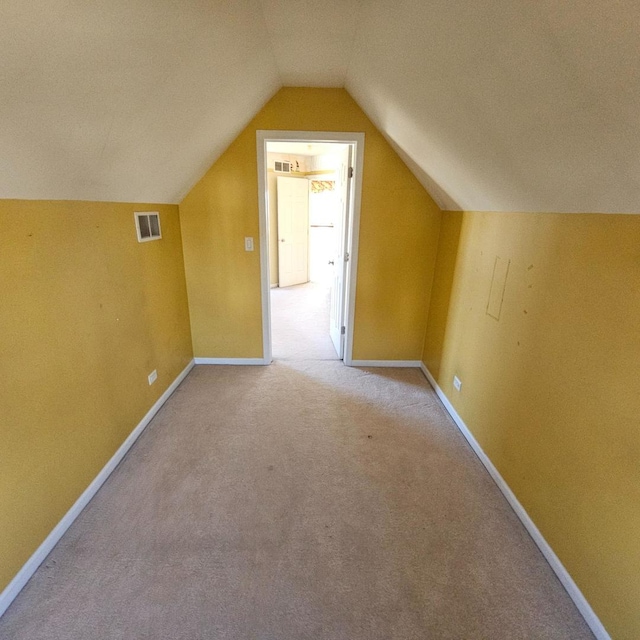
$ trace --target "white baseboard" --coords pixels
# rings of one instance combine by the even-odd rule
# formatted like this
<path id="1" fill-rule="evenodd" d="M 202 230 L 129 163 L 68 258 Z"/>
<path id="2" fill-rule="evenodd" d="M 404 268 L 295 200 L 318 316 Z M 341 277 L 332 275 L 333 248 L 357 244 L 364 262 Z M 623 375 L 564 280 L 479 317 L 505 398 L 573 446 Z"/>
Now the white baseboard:
<path id="1" fill-rule="evenodd" d="M 385 367 L 408 368 L 416 368 L 420 367 L 421 362 L 417 360 L 352 360 L 349 365 L 355 367 Z"/>
<path id="2" fill-rule="evenodd" d="M 595 636 L 599 640 L 612 640 L 605 628 L 574 581 L 553 550 L 544 538 L 533 521 L 470 431 L 424 364 L 420 362 L 419 366 L 449 414 L 491 476 L 559 579 Z"/>
<path id="3" fill-rule="evenodd" d="M 197 357 L 194 359 L 196 365 L 265 365 L 270 363 L 262 358 L 215 358 Z"/>
<path id="4" fill-rule="evenodd" d="M 194 360 L 188 364 L 151 408 L 96 477 L 51 532 L 3 591 L 0 595 L 0 615 L 1 617 L 57 543 L 115 469 L 152 419 L 168 399 L 194 366 Z"/>

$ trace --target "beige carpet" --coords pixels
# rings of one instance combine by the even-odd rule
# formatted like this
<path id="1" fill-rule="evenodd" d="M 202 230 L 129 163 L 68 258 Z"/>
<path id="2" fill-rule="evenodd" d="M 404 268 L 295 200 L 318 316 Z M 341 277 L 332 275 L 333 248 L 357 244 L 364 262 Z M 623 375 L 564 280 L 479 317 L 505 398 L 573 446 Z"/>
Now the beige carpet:
<path id="1" fill-rule="evenodd" d="M 338 356 L 329 336 L 329 289 L 324 283 L 311 283 L 283 288 L 275 288 L 271 290 L 272 340 L 272 353 L 275 360 L 305 359 L 310 360 L 337 360 Z"/>
<path id="2" fill-rule="evenodd" d="M 354 369 L 335 361 L 282 362 L 266 367 L 196 367 L 149 426 L 142 437 L 0 621 L 2 640 L 185 639 L 335 640 L 444 639 L 576 639 L 592 637 L 569 598 L 482 466 L 447 416 L 419 370 Z"/>

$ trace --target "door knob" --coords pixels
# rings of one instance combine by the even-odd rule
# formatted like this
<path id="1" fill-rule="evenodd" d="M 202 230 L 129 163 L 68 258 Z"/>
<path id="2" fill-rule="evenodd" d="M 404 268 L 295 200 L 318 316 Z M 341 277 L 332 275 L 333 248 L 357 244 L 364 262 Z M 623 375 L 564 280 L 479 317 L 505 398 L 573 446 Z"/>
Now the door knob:
<path id="1" fill-rule="evenodd" d="M 335 261 L 331 260 L 327 263 L 330 265 L 334 265 L 334 262 Z"/>
<path id="2" fill-rule="evenodd" d="M 280 242 L 285 242 L 285 240 L 286 239 L 282 238 L 281 237 Z"/>

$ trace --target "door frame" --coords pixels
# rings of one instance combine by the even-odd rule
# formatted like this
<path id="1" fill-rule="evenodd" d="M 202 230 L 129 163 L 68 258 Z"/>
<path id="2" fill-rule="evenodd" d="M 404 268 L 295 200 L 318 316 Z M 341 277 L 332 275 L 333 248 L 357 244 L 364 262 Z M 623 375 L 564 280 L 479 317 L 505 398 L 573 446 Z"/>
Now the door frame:
<path id="1" fill-rule="evenodd" d="M 262 316 L 263 348 L 263 361 L 265 365 L 272 362 L 271 317 L 269 254 L 267 207 L 267 142 L 294 142 L 323 143 L 332 142 L 353 145 L 353 183 L 349 204 L 349 218 L 346 231 L 350 240 L 349 245 L 349 259 L 346 264 L 345 291 L 345 334 L 344 365 L 352 366 L 353 342 L 355 320 L 355 307 L 359 238 L 359 227 L 362 192 L 362 184 L 365 134 L 360 132 L 335 132 L 256 130 L 257 153 L 260 255 Z"/>

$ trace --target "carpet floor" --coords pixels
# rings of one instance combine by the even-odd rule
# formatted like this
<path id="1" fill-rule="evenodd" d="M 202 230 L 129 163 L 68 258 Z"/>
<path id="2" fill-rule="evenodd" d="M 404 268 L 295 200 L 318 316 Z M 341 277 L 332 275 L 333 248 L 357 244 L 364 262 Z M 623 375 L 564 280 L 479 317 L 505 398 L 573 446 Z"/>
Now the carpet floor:
<path id="1" fill-rule="evenodd" d="M 284 360 L 300 359 L 307 360 L 337 360 L 338 356 L 329 335 L 329 316 L 330 292 L 328 286 L 322 283 L 309 282 L 305 284 L 282 288 L 271 289 L 272 343 L 272 351 L 274 360 Z"/>
<path id="2" fill-rule="evenodd" d="M 317 640 L 464 639 L 592 639 L 587 626 L 540 553 L 417 369 L 350 369 L 338 361 L 279 361 L 268 367 L 197 366 L 161 410 L 101 490 L 76 521 L 0 621 L 2 640 L 203 639 Z"/>
<path id="3" fill-rule="evenodd" d="M 332 640 L 440 638 L 531 639 L 592 638 L 591 634 L 544 559 L 447 415 L 419 370 L 345 368 L 339 360 L 328 335 L 329 298 L 326 286 L 314 283 L 271 291 L 274 364 L 269 367 L 197 367 L 186 379 L 0 621 L 0 638 L 9 640 L 152 639 L 306 639 Z"/>

